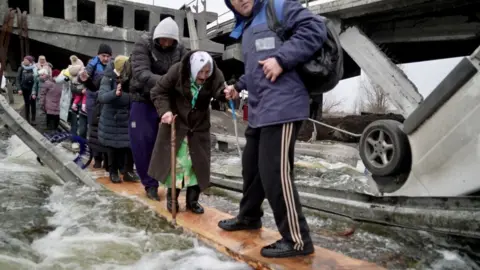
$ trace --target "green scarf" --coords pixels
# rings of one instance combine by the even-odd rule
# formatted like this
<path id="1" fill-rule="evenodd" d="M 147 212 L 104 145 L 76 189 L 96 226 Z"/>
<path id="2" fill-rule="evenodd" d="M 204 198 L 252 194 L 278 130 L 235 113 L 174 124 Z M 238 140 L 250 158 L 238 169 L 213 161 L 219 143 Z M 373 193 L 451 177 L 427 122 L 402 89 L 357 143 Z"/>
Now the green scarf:
<path id="1" fill-rule="evenodd" d="M 196 80 L 192 78 L 191 81 L 190 89 L 193 97 L 192 100 L 191 105 L 192 103 L 192 107 L 195 107 L 196 102 L 198 97 L 198 95 L 202 87 L 200 84 L 200 86 L 196 84 Z"/>

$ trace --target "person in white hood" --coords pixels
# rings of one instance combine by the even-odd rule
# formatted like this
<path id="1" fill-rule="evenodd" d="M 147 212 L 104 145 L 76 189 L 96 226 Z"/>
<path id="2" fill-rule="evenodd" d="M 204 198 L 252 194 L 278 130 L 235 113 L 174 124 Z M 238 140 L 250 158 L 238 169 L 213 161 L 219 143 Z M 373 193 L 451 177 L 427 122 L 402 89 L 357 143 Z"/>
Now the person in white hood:
<path id="1" fill-rule="evenodd" d="M 131 56 L 131 62 L 132 76 L 129 89 L 132 102 L 130 109 L 129 124 L 129 132 L 131 147 L 137 172 L 145 188 L 148 198 L 155 200 L 160 200 L 158 193 L 159 182 L 148 175 L 148 170 L 157 135 L 160 119 L 150 97 L 150 92 L 156 84 L 167 72 L 174 64 L 180 62 L 183 57 L 187 52 L 185 48 L 180 42 L 179 28 L 175 21 L 171 18 L 166 18 L 160 22 L 152 32 L 144 34 L 135 44 Z"/>

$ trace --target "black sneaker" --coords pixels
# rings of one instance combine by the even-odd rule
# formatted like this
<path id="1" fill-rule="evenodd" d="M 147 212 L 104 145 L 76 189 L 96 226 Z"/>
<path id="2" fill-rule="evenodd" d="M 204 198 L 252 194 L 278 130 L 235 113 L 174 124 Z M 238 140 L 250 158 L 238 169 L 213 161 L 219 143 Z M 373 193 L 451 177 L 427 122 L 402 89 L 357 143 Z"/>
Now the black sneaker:
<path id="1" fill-rule="evenodd" d="M 158 194 L 158 187 L 150 187 L 146 189 L 147 197 L 152 200 L 160 201 L 160 198 Z"/>
<path id="2" fill-rule="evenodd" d="M 123 181 L 128 182 L 139 182 L 139 176 L 136 174 L 132 172 L 127 172 L 123 174 Z"/>
<path id="3" fill-rule="evenodd" d="M 235 217 L 235 218 L 224 220 L 219 221 L 218 226 L 222 229 L 228 231 L 251 230 L 254 230 L 262 228 L 262 224 L 261 220 L 255 221 L 242 220 Z"/>
<path id="4" fill-rule="evenodd" d="M 110 179 L 112 183 L 120 183 L 122 182 L 119 175 L 117 174 L 119 173 L 110 173 Z"/>
<path id="5" fill-rule="evenodd" d="M 312 244 L 309 245 L 301 250 L 294 249 L 294 243 L 291 243 L 283 239 L 281 239 L 270 245 L 266 246 L 261 249 L 261 256 L 269 258 L 283 258 L 301 256 L 306 256 L 314 253 L 314 248 Z"/>

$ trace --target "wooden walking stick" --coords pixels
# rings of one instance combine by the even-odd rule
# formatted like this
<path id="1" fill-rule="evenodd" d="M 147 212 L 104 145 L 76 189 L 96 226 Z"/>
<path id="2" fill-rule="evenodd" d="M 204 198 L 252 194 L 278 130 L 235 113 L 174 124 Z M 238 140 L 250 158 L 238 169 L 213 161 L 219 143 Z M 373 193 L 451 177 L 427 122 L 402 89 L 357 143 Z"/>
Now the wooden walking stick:
<path id="1" fill-rule="evenodd" d="M 172 216 L 172 221 L 173 225 L 176 225 L 177 204 L 175 203 L 176 199 L 176 137 L 175 120 L 177 115 L 174 115 L 172 119 L 171 128 L 171 184 Z"/>

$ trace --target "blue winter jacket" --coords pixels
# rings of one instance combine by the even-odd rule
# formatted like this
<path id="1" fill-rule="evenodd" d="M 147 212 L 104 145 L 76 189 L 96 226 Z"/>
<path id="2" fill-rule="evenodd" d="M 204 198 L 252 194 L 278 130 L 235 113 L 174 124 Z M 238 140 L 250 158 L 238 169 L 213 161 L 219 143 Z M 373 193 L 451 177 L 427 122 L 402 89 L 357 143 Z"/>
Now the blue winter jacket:
<path id="1" fill-rule="evenodd" d="M 85 68 L 88 74 L 91 79 L 87 86 L 88 87 L 87 92 L 87 112 L 88 124 L 91 125 L 94 118 L 93 115 L 99 88 L 100 88 L 100 82 L 104 74 L 106 68 L 101 62 L 97 55 L 91 60 L 89 62 Z"/>
<path id="2" fill-rule="evenodd" d="M 308 119 L 309 113 L 309 95 L 295 68 L 309 60 L 316 51 L 320 49 L 327 37 L 326 27 L 324 23 L 296 0 L 275 0 L 284 2 L 282 25 L 293 35 L 283 43 L 274 32 L 270 30 L 267 23 L 266 10 L 267 0 L 255 0 L 251 18 L 246 18 L 237 13 L 231 5 L 230 0 L 225 0 L 226 5 L 234 12 L 236 20 L 236 27 L 232 32 L 231 37 L 239 39 L 242 35 L 242 48 L 245 67 L 245 74 L 240 78 L 235 87 L 239 91 L 246 89 L 249 95 L 248 104 L 248 123 L 250 127 L 254 128 Z M 259 62 L 271 57 L 275 57 L 282 68 L 283 72 L 274 83 L 267 79 Z"/>

